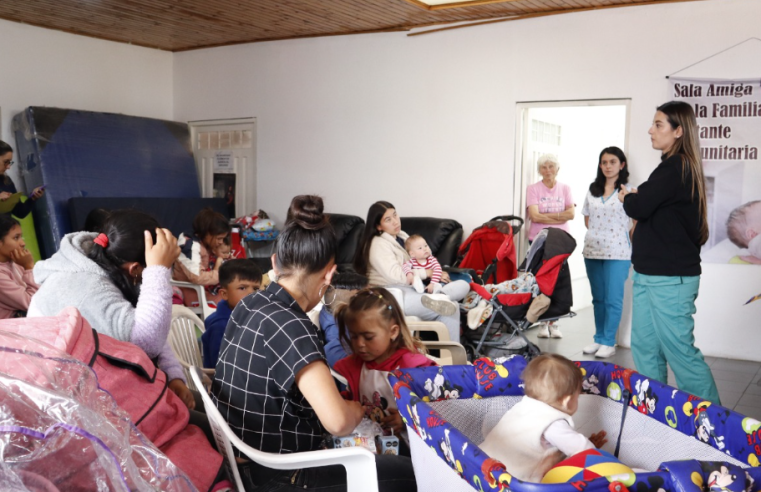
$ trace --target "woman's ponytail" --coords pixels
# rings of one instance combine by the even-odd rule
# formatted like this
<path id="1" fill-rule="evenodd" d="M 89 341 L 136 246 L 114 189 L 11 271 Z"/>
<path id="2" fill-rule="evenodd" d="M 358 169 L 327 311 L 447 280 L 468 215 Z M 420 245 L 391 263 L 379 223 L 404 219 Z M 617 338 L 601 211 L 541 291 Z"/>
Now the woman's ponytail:
<path id="1" fill-rule="evenodd" d="M 87 256 L 106 272 L 111 281 L 132 305 L 136 306 L 140 292 L 139 283 L 136 278 L 131 278 L 126 270 L 121 267 L 126 263 L 137 263 L 144 267 L 146 266 L 145 253 L 145 240 L 144 231 L 149 231 L 153 237 L 154 244 L 156 240 L 156 230 L 159 226 L 158 222 L 152 217 L 146 213 L 134 210 L 118 210 L 112 212 L 103 225 L 101 234 L 97 236 Z"/>
<path id="2" fill-rule="evenodd" d="M 108 254 L 103 246 L 94 243 L 87 257 L 93 261 L 106 272 L 111 282 L 120 290 L 123 295 L 133 306 L 137 305 L 139 294 L 139 286 L 120 265 L 126 263 Z"/>

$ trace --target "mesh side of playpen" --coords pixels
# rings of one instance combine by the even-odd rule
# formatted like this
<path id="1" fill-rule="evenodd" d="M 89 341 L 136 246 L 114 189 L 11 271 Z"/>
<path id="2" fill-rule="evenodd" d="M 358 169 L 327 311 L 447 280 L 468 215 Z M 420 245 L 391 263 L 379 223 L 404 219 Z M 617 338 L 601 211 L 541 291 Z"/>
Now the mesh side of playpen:
<path id="1" fill-rule="evenodd" d="M 628 466 L 654 472 L 662 462 L 675 460 L 692 459 L 707 461 L 724 461 L 741 466 L 747 465 L 691 436 L 686 435 L 638 412 L 635 408 L 630 407 L 627 412 L 619 459 Z M 476 445 L 480 444 L 488 433 L 509 409 L 523 397 L 507 396 L 478 399 L 448 400 L 430 403 L 431 407 Z M 468 483 L 460 479 L 452 468 L 429 448 L 433 444 L 422 440 L 411 431 L 411 450 L 419 491 L 436 490 L 467 491 L 474 490 Z M 579 401 L 579 409 L 573 418 L 577 430 L 586 435 L 603 430 L 607 432 L 608 443 L 602 448 L 613 453 L 620 426 L 622 405 L 603 397 L 582 394 Z M 656 411 L 667 411 L 660 408 Z"/>

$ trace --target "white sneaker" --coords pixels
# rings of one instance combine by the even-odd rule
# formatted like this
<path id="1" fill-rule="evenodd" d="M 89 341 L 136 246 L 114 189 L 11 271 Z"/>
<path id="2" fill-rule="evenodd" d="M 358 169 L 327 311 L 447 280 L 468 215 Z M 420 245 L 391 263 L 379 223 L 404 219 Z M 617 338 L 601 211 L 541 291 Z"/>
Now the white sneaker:
<path id="1" fill-rule="evenodd" d="M 468 327 L 472 329 L 476 329 L 480 325 L 482 320 L 482 316 L 487 308 L 487 304 L 485 300 L 481 300 L 476 307 L 470 310 L 467 315 L 467 323 Z"/>
<path id="2" fill-rule="evenodd" d="M 426 294 L 421 297 L 421 302 L 423 306 L 443 316 L 454 316 L 459 310 L 458 304 L 452 301 L 445 294 Z"/>
<path id="3" fill-rule="evenodd" d="M 583 353 L 586 354 L 595 354 L 601 347 L 601 345 L 597 343 L 593 343 L 583 348 Z"/>
<path id="4" fill-rule="evenodd" d="M 542 323 L 538 330 L 537 337 L 540 338 L 550 338 L 550 334 L 549 327 L 546 323 Z"/>
<path id="5" fill-rule="evenodd" d="M 412 285 L 415 290 L 419 293 L 423 293 L 425 289 L 424 283 L 420 277 L 414 276 Z"/>
<path id="6" fill-rule="evenodd" d="M 550 338 L 562 338 L 562 334 L 556 324 L 552 323 L 548 323 Z"/>
<path id="7" fill-rule="evenodd" d="M 597 358 L 607 358 L 615 354 L 617 352 L 616 351 L 615 347 L 611 346 L 602 345 L 599 349 L 595 354 L 596 359 Z"/>

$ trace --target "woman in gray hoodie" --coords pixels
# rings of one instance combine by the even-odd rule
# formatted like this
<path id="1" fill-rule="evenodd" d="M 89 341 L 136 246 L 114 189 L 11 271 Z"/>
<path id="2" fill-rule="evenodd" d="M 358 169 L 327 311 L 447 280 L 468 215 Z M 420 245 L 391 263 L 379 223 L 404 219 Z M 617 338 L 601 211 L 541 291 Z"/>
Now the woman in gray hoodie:
<path id="1" fill-rule="evenodd" d="M 62 239 L 60 249 L 50 259 L 38 262 L 34 268 L 35 281 L 41 286 L 30 302 L 28 316 L 52 316 L 69 306 L 76 307 L 93 328 L 99 332 L 119 340 L 134 343 L 158 362 L 158 366 L 167 373 L 170 388 L 192 409 L 194 405 L 192 393 L 187 387 L 182 368 L 167 341 L 172 314 L 170 275 L 172 265 L 180 253 L 176 238 L 166 229 L 161 229 L 155 219 L 144 213 L 132 210 L 121 210 L 112 212 L 103 226 L 102 233 L 81 232 L 69 234 Z"/>

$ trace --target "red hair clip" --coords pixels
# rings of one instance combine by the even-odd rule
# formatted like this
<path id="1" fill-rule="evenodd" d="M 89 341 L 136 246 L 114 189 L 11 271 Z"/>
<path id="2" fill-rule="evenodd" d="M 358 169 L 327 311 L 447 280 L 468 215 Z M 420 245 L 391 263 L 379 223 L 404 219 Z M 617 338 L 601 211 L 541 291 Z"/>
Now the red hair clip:
<path id="1" fill-rule="evenodd" d="M 104 233 L 100 233 L 93 241 L 94 243 L 99 245 L 103 248 L 107 247 L 109 243 L 109 241 L 107 237 Z"/>

